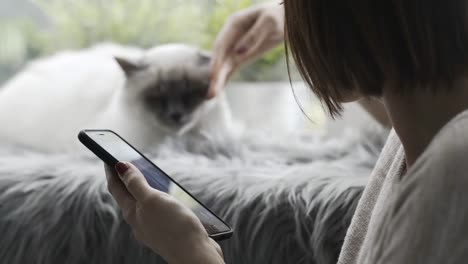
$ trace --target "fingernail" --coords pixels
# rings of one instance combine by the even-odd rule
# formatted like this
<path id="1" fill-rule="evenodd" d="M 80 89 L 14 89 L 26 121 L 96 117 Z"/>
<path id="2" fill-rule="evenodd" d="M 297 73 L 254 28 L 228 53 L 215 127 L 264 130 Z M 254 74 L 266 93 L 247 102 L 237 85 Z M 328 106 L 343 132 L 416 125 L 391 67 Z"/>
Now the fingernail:
<path id="1" fill-rule="evenodd" d="M 246 52 L 247 51 L 247 47 L 243 46 L 239 46 L 241 47 L 236 48 L 235 52 L 238 54 L 242 54 Z"/>
<path id="2" fill-rule="evenodd" d="M 121 178 L 127 171 L 128 171 L 129 167 L 126 163 L 120 162 L 115 165 L 115 168 Z"/>

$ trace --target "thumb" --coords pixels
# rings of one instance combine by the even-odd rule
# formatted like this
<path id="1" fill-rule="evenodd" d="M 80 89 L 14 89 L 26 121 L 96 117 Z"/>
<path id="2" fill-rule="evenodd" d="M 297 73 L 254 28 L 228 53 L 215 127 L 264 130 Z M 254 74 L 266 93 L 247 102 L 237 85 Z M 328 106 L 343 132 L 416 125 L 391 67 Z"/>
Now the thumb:
<path id="1" fill-rule="evenodd" d="M 134 166 L 133 164 L 125 162 L 119 162 L 116 166 L 117 173 L 128 191 L 137 201 L 141 201 L 147 198 L 151 193 L 151 188 L 147 182 L 144 176 L 139 169 Z"/>

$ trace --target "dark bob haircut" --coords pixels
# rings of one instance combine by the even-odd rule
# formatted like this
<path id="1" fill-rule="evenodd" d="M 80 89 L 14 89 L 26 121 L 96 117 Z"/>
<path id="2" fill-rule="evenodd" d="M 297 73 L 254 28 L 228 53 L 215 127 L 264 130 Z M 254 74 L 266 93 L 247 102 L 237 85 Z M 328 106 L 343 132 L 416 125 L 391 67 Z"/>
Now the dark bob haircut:
<path id="1" fill-rule="evenodd" d="M 461 0 L 384 0 L 380 1 L 364 0 L 284 0 L 286 22 L 287 48 L 292 55 L 303 78 L 329 110 L 331 115 L 338 115 L 342 109 L 341 100 L 345 94 L 357 92 L 365 96 L 382 96 L 384 84 L 391 82 L 393 91 L 403 94 L 421 89 L 441 89 L 437 84 L 450 84 L 465 73 L 468 61 L 468 36 L 467 1 Z"/>

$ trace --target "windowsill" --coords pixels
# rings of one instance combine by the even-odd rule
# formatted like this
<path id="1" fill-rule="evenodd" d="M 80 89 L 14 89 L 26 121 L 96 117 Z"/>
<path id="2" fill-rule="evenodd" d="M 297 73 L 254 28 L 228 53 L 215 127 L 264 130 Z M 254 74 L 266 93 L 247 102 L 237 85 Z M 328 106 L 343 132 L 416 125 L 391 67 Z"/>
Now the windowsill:
<path id="1" fill-rule="evenodd" d="M 345 111 L 341 119 L 335 120 L 330 119 L 323 110 L 321 104 L 312 92 L 301 82 L 294 82 L 293 85 L 297 100 L 295 100 L 292 88 L 290 82 L 264 82 L 248 83 L 239 82 L 229 84 L 226 91 L 234 117 L 245 123 L 246 127 L 255 129 L 266 130 L 273 130 L 286 133 L 299 130 L 324 131 L 331 135 L 339 135 L 348 128 L 357 128 L 368 125 L 373 122 L 371 117 L 360 107 L 355 103 L 350 103 L 345 105 Z M 303 114 L 299 105 L 305 110 Z"/>

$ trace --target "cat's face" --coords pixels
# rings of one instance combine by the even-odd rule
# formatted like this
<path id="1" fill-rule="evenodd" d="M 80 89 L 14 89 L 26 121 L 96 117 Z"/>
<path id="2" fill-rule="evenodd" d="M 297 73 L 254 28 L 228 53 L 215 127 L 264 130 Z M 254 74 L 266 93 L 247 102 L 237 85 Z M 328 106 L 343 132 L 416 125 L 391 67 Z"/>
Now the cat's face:
<path id="1" fill-rule="evenodd" d="M 161 78 L 154 86 L 147 89 L 142 95 L 142 101 L 148 111 L 152 112 L 158 119 L 164 125 L 175 128 L 182 126 L 188 123 L 194 118 L 193 116 L 197 109 L 205 100 L 208 87 L 208 81 L 193 79 L 187 76 L 169 76 Z"/>
<path id="2" fill-rule="evenodd" d="M 196 48 L 188 46 L 172 44 L 172 45 L 159 46 L 148 51 L 142 59 L 133 62 L 119 58 L 117 60 L 127 76 L 127 81 L 126 88 L 132 103 L 140 109 L 141 114 L 145 116 L 149 119 L 153 119 L 158 125 L 172 130 L 176 130 L 181 128 L 198 118 L 200 105 L 204 104 L 209 84 L 209 72 L 210 56 L 206 53 Z"/>

